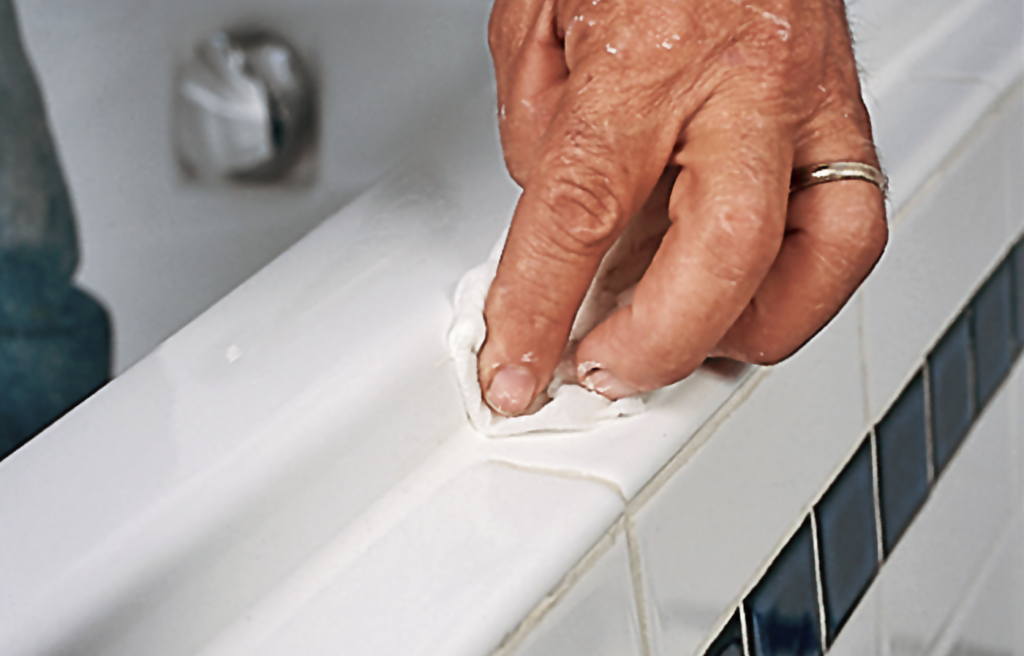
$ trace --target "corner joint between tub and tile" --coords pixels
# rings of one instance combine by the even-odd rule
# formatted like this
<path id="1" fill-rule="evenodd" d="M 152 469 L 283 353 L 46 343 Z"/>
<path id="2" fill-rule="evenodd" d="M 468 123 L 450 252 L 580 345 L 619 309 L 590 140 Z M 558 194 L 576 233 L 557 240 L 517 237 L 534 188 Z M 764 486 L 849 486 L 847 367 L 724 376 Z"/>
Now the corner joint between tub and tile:
<path id="1" fill-rule="evenodd" d="M 641 640 L 643 656 L 653 656 L 653 649 L 651 639 L 651 630 L 643 579 L 642 559 L 640 551 L 639 538 L 633 518 L 627 513 L 623 518 L 630 575 Z"/>
<path id="2" fill-rule="evenodd" d="M 516 462 L 495 457 L 489 461 L 496 465 L 510 468 L 514 470 L 573 480 L 595 483 L 608 488 L 617 496 L 625 507 L 627 500 L 624 490 L 616 481 L 585 471 L 567 468 L 549 467 Z"/>
<path id="3" fill-rule="evenodd" d="M 573 565 L 563 577 L 530 611 L 513 629 L 506 634 L 499 645 L 491 652 L 490 656 L 513 656 L 524 641 L 531 633 L 557 605 L 614 545 L 618 538 L 627 539 L 625 517 L 620 517 L 598 540 L 577 563 Z M 527 468 L 514 467 L 521 471 Z M 632 558 L 630 554 L 630 563 L 632 571 Z M 643 623 L 642 616 L 637 619 Z M 651 656 L 645 652 L 644 656 Z"/>
<path id="4" fill-rule="evenodd" d="M 890 232 L 894 230 L 931 196 L 933 192 L 962 159 L 967 152 L 989 129 L 993 128 L 998 119 L 1007 109 L 1024 87 L 1024 76 L 1017 76 L 988 107 L 967 133 L 962 136 L 948 151 L 938 164 L 907 196 L 899 207 L 892 207 L 892 214 L 889 219 Z"/>
<path id="5" fill-rule="evenodd" d="M 627 514 L 634 512 L 647 503 L 699 450 L 717 431 L 720 426 L 743 404 L 772 372 L 773 367 L 757 367 L 754 371 L 716 411 L 695 431 L 693 435 L 644 485 L 627 503 Z"/>

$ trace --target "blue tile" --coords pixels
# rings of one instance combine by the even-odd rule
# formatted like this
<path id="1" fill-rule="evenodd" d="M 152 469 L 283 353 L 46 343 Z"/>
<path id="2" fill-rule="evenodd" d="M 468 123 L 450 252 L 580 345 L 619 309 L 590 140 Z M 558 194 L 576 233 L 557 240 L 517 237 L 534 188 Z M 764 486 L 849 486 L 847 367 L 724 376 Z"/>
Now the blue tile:
<path id="1" fill-rule="evenodd" d="M 976 293 L 971 303 L 971 332 L 974 351 L 976 400 L 979 411 L 985 406 L 1004 379 L 1012 364 L 1013 344 L 1011 333 L 1012 327 L 1011 298 L 1011 275 L 1009 262 L 1004 262 Z"/>
<path id="2" fill-rule="evenodd" d="M 972 390 L 970 333 L 967 316 L 963 313 L 946 332 L 929 356 L 929 383 L 934 453 L 934 467 L 936 474 L 941 473 L 967 433 L 974 418 L 974 395 Z"/>
<path id="3" fill-rule="evenodd" d="M 744 656 L 742 632 L 739 611 L 737 611 L 704 653 L 704 656 Z"/>
<path id="4" fill-rule="evenodd" d="M 1015 350 L 1019 352 L 1024 345 L 1024 242 L 1019 242 L 1013 249 L 1008 257 L 1012 274 L 1013 290 L 1013 302 L 1015 307 L 1014 324 Z"/>
<path id="5" fill-rule="evenodd" d="M 856 453 L 824 495 L 815 508 L 820 552 L 827 643 L 831 644 L 878 572 L 878 549 L 874 497 L 873 473 L 870 439 L 866 439 Z"/>
<path id="6" fill-rule="evenodd" d="M 884 550 L 886 555 L 890 553 L 925 500 L 929 492 L 926 432 L 924 381 L 920 371 L 902 392 L 900 396 L 876 427 L 879 475 L 879 489 Z"/>
<path id="7" fill-rule="evenodd" d="M 809 517 L 771 565 L 767 572 L 748 597 L 746 603 L 750 619 L 752 656 L 820 656 L 822 649 L 812 538 Z"/>

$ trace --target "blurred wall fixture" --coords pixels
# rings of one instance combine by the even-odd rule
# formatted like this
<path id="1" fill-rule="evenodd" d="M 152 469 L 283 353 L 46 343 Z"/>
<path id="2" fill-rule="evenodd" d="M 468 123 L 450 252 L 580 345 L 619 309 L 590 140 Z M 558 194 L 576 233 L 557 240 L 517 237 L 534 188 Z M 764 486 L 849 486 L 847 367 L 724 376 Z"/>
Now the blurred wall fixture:
<path id="1" fill-rule="evenodd" d="M 175 139 L 179 162 L 190 177 L 206 180 L 270 182 L 295 178 L 297 170 L 310 152 L 314 135 L 314 91 L 310 76 L 295 50 L 281 38 L 267 32 L 247 31 L 218 31 L 198 44 L 194 57 L 180 68 L 176 81 Z"/>

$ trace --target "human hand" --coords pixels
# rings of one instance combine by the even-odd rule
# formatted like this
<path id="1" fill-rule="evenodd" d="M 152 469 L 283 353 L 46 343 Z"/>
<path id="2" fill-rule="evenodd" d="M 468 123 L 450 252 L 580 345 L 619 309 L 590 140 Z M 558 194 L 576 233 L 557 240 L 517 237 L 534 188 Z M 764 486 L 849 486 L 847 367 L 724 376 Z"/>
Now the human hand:
<path id="1" fill-rule="evenodd" d="M 648 268 L 627 267 L 637 284 L 631 301 L 591 331 L 577 347 L 576 362 L 579 382 L 614 399 L 651 390 L 684 379 L 711 354 L 759 364 L 773 364 L 791 355 L 837 313 L 880 257 L 888 236 L 882 192 L 862 181 L 841 181 L 789 193 L 792 169 L 836 160 L 878 165 L 841 0 L 497 0 L 490 19 L 490 45 L 497 75 L 500 132 L 508 170 L 524 189 L 484 311 L 489 334 L 479 356 L 479 378 L 489 405 L 506 416 L 526 412 L 548 384 L 563 355 L 574 318 L 604 256 L 634 218 L 660 208 L 665 226 L 637 252 Z"/>

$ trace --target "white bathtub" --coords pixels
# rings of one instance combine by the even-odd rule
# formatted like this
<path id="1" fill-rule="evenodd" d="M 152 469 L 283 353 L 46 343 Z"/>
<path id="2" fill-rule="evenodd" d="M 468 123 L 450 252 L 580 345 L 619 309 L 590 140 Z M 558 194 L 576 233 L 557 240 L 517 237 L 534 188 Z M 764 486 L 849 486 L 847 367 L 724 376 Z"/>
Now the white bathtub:
<path id="1" fill-rule="evenodd" d="M 1024 100 L 1022 94 L 1024 4 L 1015 0 L 853 5 L 876 135 L 892 182 L 890 247 L 870 280 L 838 318 L 797 356 L 775 368 L 721 375 L 706 371 L 653 396 L 648 413 L 582 434 L 489 440 L 470 431 L 443 343 L 455 280 L 483 258 L 509 218 L 518 193 L 502 169 L 483 34 L 487 6 L 479 3 L 324 5 L 258 15 L 314 52 L 325 98 L 322 174 L 313 188 L 285 191 L 191 189 L 176 181 L 166 133 L 171 63 L 201 31 L 237 14 L 153 6 L 147 17 L 110 7 L 77 18 L 107 37 L 93 55 L 108 66 L 106 83 L 148 107 L 113 118 L 80 109 L 111 104 L 80 72 L 96 64 L 62 59 L 76 20 L 43 2 L 22 9 L 30 48 L 37 58 L 81 216 L 85 256 L 81 282 L 109 302 L 123 331 L 119 362 L 129 364 L 298 238 L 298 242 L 155 349 L 100 392 L 0 465 L 0 654 L 338 654 L 702 654 L 741 606 L 747 614 L 774 561 L 875 424 L 884 418 L 938 340 L 1017 239 L 1024 224 Z M 929 471 L 930 496 L 830 647 L 832 653 L 945 654 L 967 649 L 1023 654 L 1024 370 L 1017 365 L 990 401 L 946 470 Z M 436 24 L 436 51 L 387 62 L 385 79 L 405 79 L 402 87 L 378 84 L 377 64 L 334 54 L 344 35 L 381 49 L 401 16 L 413 16 L 403 29 Z M 133 25 L 162 44 L 146 60 L 118 55 Z M 352 109 L 341 70 L 355 77 L 374 111 Z M 352 201 L 299 240 L 332 207 Z M 421 65 L 407 80 L 397 71 Z"/>

